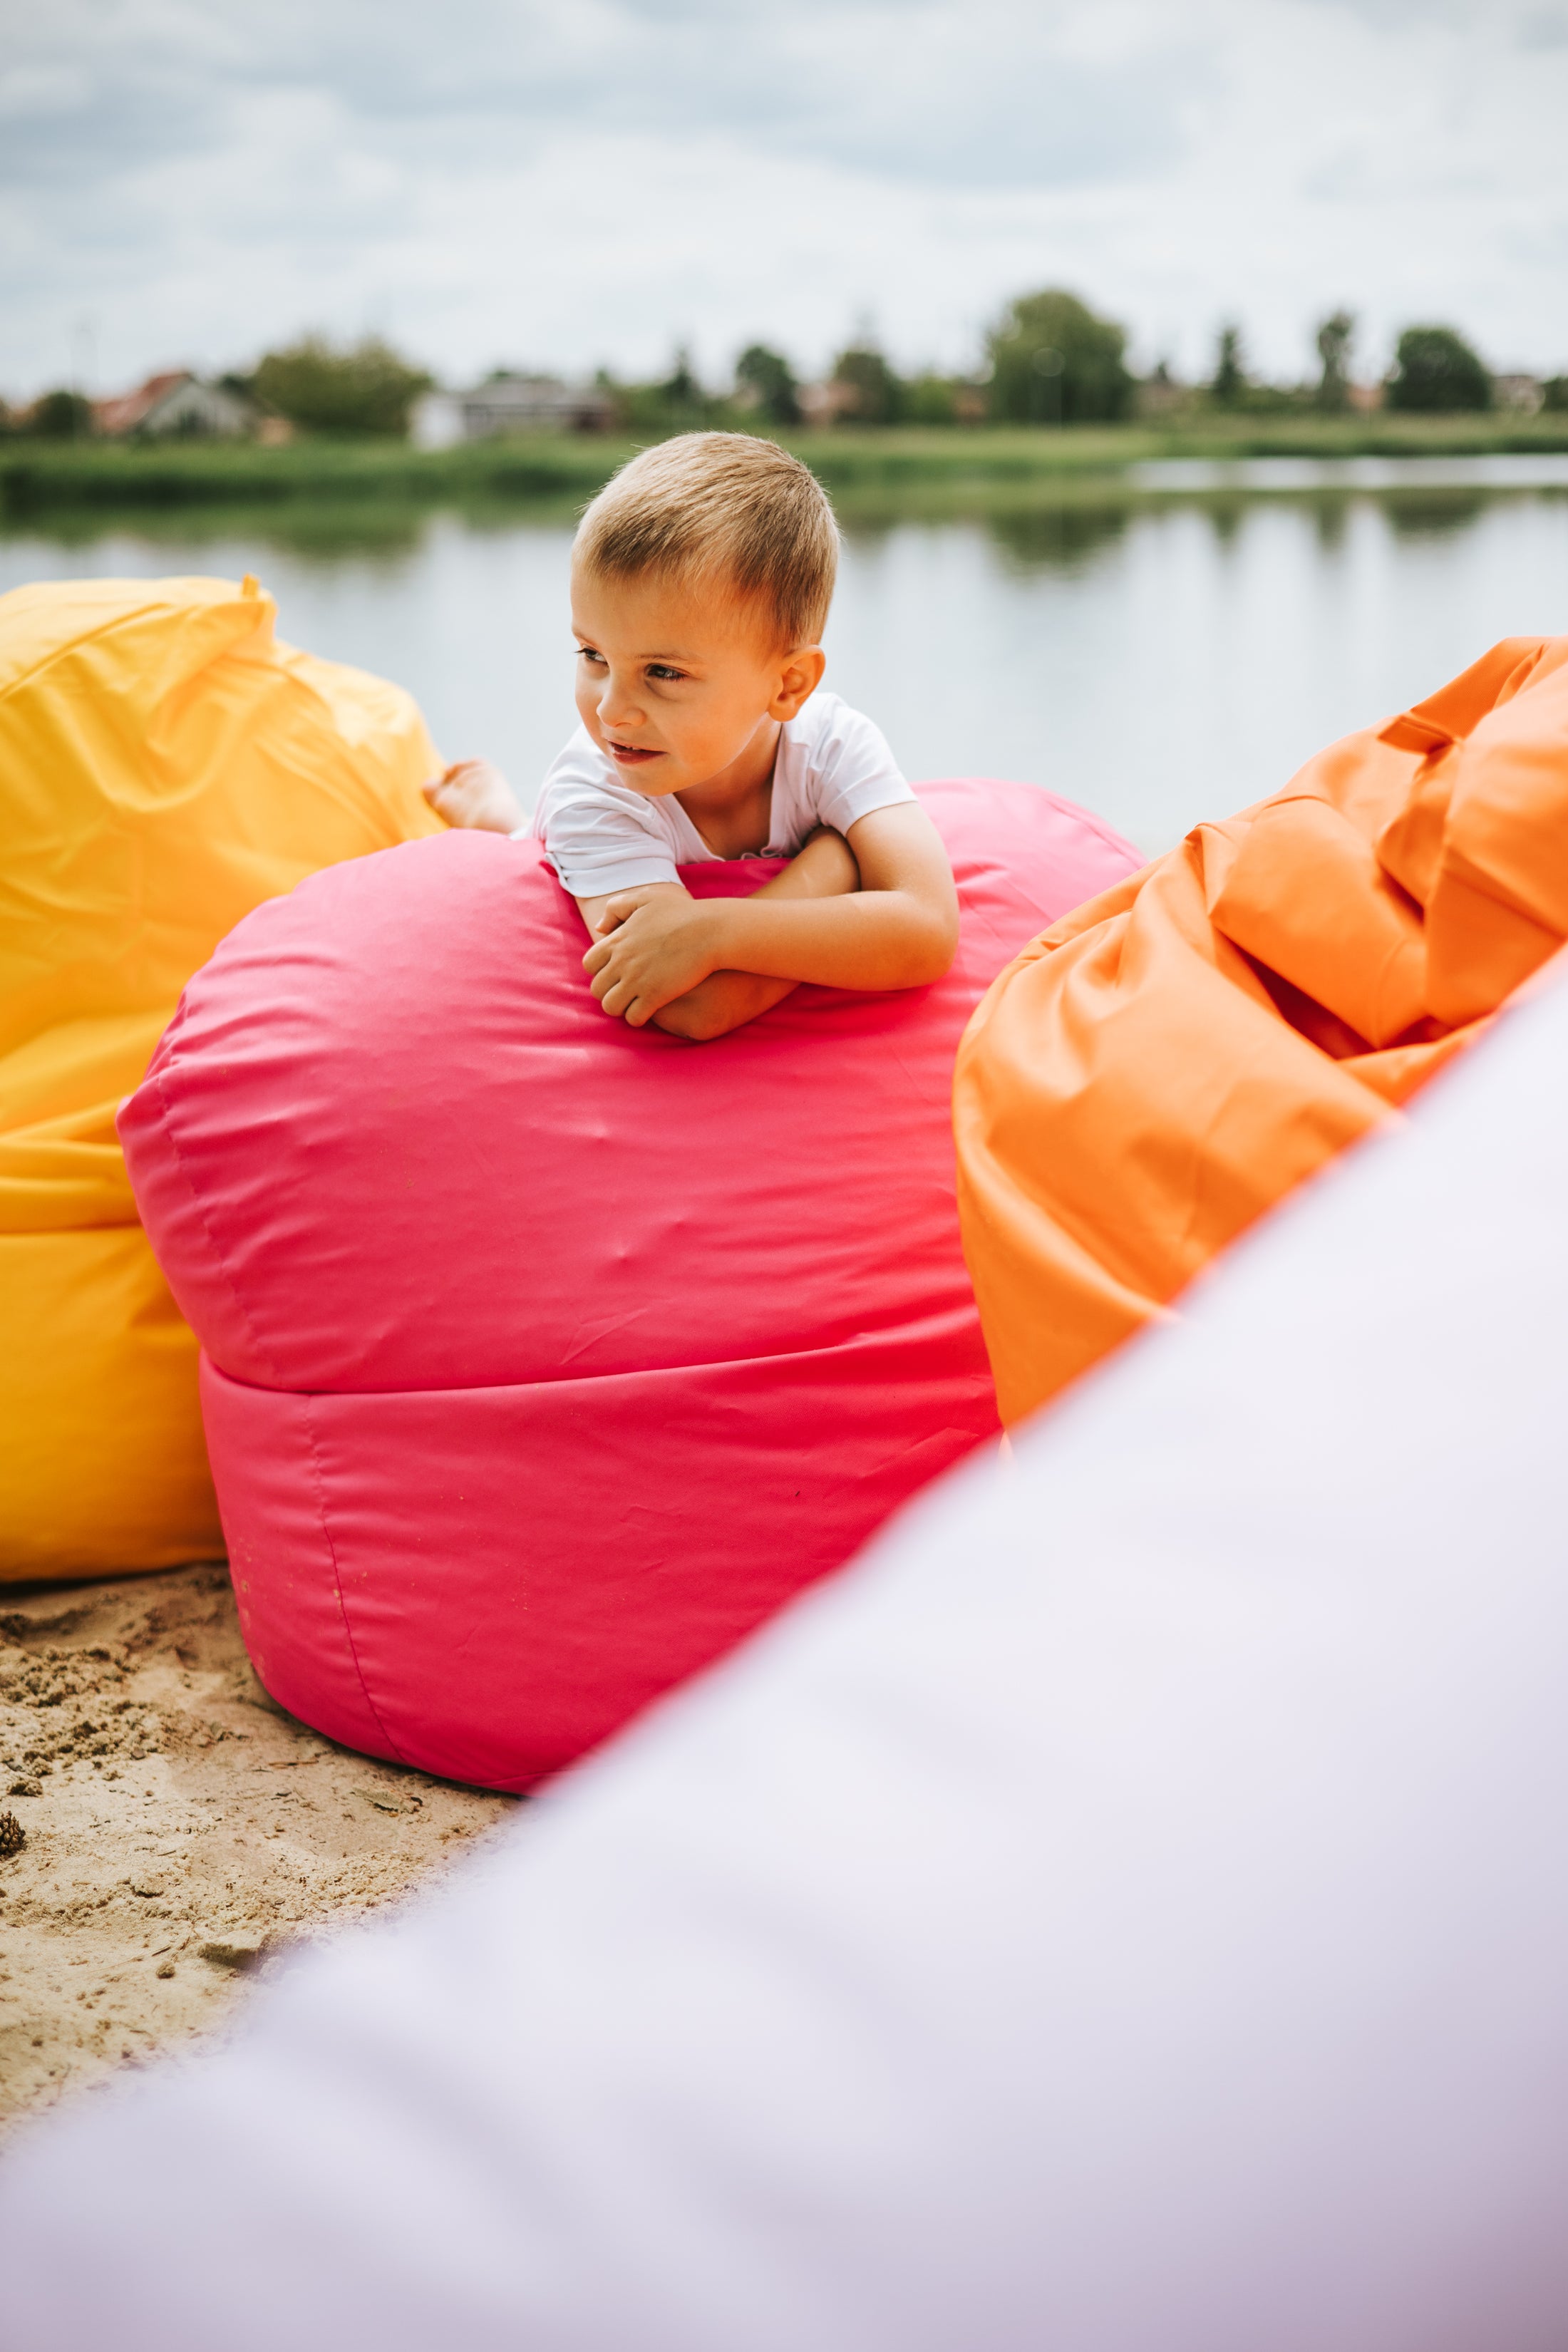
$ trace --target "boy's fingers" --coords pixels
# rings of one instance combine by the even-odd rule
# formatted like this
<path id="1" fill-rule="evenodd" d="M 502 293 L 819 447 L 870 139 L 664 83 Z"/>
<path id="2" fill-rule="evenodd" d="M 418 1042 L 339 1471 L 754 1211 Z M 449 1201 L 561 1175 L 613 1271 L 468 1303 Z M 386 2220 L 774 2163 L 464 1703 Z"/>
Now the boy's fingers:
<path id="1" fill-rule="evenodd" d="M 598 973 L 592 985 L 592 993 L 606 1012 L 617 1014 L 622 1013 L 634 993 L 633 984 L 623 976 L 605 971 Z"/>

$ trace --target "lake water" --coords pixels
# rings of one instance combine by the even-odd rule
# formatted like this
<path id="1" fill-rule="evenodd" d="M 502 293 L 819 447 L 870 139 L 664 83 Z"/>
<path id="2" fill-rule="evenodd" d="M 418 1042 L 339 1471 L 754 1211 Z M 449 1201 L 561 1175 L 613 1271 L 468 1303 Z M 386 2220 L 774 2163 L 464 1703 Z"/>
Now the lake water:
<path id="1" fill-rule="evenodd" d="M 828 639 L 830 684 L 879 719 L 910 776 L 987 773 L 1034 782 L 1093 807 L 1152 855 L 1204 817 L 1220 816 L 1277 788 L 1323 743 L 1420 699 L 1502 635 L 1568 632 L 1568 459 L 1497 458 L 1468 461 L 1159 465 L 1047 494 L 978 488 L 883 505 L 845 504 L 846 555 Z M 528 800 L 573 723 L 564 588 L 572 516 L 518 509 L 469 517 L 444 511 L 174 517 L 0 530 L 0 590 L 38 578 L 256 572 L 279 600 L 280 633 L 295 643 L 394 677 L 415 692 L 447 757 L 482 752 L 503 764 Z"/>

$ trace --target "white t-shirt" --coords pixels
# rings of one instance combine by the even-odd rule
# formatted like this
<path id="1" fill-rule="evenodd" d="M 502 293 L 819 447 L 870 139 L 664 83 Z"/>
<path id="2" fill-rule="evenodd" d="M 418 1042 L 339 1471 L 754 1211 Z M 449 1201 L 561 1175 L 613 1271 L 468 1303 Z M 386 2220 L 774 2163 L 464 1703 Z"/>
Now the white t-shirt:
<path id="1" fill-rule="evenodd" d="M 612 763 L 580 726 L 547 773 L 529 832 L 542 842 L 565 888 L 579 899 L 677 877 L 678 866 L 712 860 L 715 856 L 675 795 L 647 796 L 620 781 Z M 879 728 L 834 694 L 818 691 L 781 729 L 773 781 L 769 838 L 764 849 L 748 855 L 793 857 L 818 824 L 847 835 L 851 824 L 873 811 L 915 798 Z"/>

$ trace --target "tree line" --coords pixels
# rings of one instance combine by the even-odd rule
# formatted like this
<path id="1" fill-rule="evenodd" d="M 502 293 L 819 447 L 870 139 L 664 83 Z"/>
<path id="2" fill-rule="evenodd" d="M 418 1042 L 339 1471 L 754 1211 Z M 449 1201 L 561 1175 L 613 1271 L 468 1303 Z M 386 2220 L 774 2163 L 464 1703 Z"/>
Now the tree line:
<path id="1" fill-rule="evenodd" d="M 1060 426 L 1121 422 L 1136 413 L 1346 411 L 1353 404 L 1354 316 L 1341 309 L 1323 320 L 1316 332 L 1316 378 L 1288 386 L 1266 382 L 1250 370 L 1239 325 L 1229 323 L 1218 331 L 1210 375 L 1197 384 L 1181 384 L 1163 362 L 1141 381 L 1127 363 L 1128 331 L 1064 289 L 1047 289 L 1014 299 L 985 336 L 983 364 L 971 373 L 900 373 L 869 336 L 839 351 L 823 382 L 804 383 L 785 353 L 758 342 L 741 352 L 727 387 L 704 385 L 687 353 L 679 352 L 669 375 L 649 382 L 627 381 L 601 369 L 595 382 L 612 425 L 629 434 L 760 423 L 773 429 L 1002 424 Z M 432 377 L 374 337 L 341 351 L 318 335 L 265 354 L 253 370 L 218 380 L 268 413 L 311 433 L 403 435 Z M 1405 329 L 1380 389 L 1384 405 L 1405 413 L 1483 413 L 1495 404 L 1495 378 L 1471 343 L 1454 327 L 1435 323 Z M 76 392 L 57 389 L 18 416 L 0 415 L 0 428 L 54 437 L 79 437 L 92 430 L 91 406 Z M 1558 374 L 1542 386 L 1545 407 L 1568 410 L 1568 378 Z"/>
<path id="2" fill-rule="evenodd" d="M 877 349 L 861 345 L 839 353 L 825 389 L 840 394 L 833 422 L 862 424 L 993 422 L 1062 425 L 1121 422 L 1142 406 L 1168 409 L 1206 406 L 1227 412 L 1302 410 L 1342 415 L 1354 404 L 1352 366 L 1356 320 L 1343 309 L 1324 319 L 1315 333 L 1319 369 L 1315 381 L 1284 386 L 1261 380 L 1247 366 L 1241 328 L 1231 322 L 1218 331 L 1211 375 L 1196 385 L 1181 385 L 1164 362 L 1141 381 L 1127 363 L 1127 331 L 1061 289 L 1016 298 L 985 338 L 985 366 L 974 376 L 900 378 Z M 1394 363 L 1379 387 L 1384 405 L 1406 413 L 1448 414 L 1486 412 L 1495 404 L 1495 378 L 1471 343 L 1450 325 L 1409 326 L 1397 338 Z M 772 422 L 786 426 L 802 421 L 801 392 L 783 355 L 755 345 L 736 362 L 737 385 Z M 1568 410 L 1568 377 L 1559 375 L 1542 383 L 1543 405 Z M 676 385 L 653 387 L 655 398 L 670 399 Z"/>

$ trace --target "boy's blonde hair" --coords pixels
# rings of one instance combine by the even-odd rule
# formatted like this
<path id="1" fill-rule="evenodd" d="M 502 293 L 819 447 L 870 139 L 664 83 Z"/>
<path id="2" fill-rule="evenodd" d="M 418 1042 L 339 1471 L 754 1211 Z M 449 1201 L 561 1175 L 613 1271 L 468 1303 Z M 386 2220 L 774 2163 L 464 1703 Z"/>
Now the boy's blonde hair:
<path id="1" fill-rule="evenodd" d="M 808 469 L 788 452 L 767 439 L 722 432 L 694 432 L 647 448 L 623 467 L 586 509 L 574 542 L 574 560 L 604 578 L 633 579 L 652 575 L 679 579 L 724 578 L 739 599 L 763 610 L 785 649 L 816 644 L 826 625 L 837 567 L 838 532 L 827 496 Z"/>

